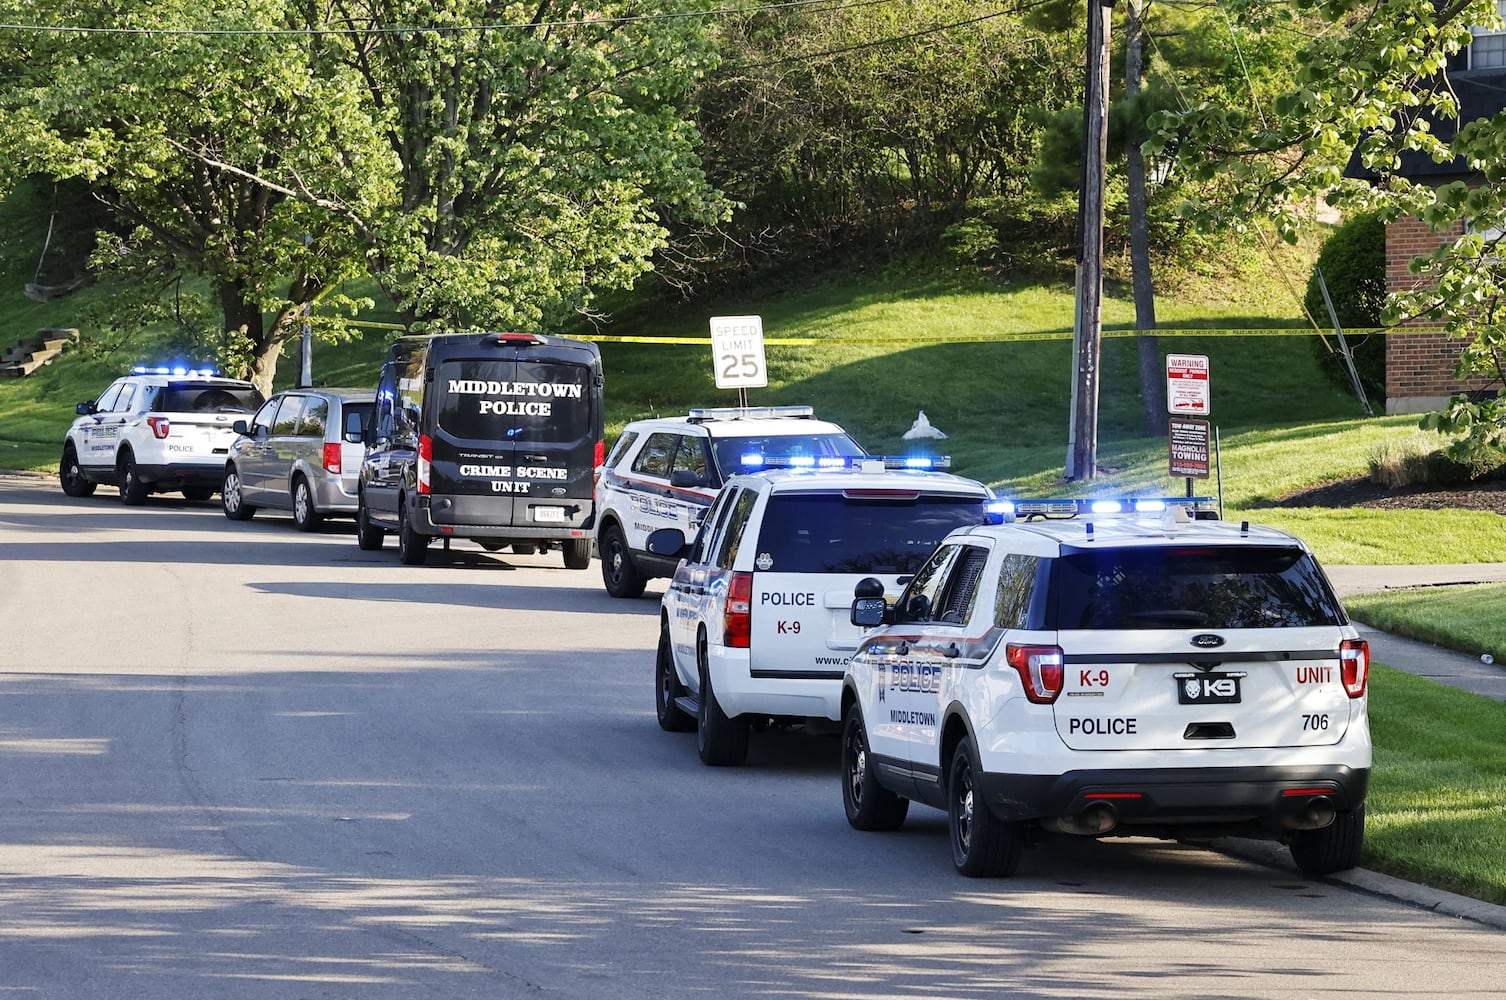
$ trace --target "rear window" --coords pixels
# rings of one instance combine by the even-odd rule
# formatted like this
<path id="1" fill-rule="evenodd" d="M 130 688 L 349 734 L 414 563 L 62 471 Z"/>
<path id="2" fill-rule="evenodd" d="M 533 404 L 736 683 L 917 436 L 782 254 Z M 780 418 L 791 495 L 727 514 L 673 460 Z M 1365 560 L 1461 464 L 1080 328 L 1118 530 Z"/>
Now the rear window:
<path id="1" fill-rule="evenodd" d="M 344 425 L 342 433 L 360 435 L 375 407 L 374 402 L 347 402 L 343 403 L 342 408 Z"/>
<path id="2" fill-rule="evenodd" d="M 438 425 L 453 437 L 475 440 L 551 443 L 571 443 L 589 438 L 592 426 L 590 370 L 583 366 L 563 362 L 551 363 L 476 360 L 458 360 L 442 364 L 435 376 L 439 398 Z"/>
<path id="3" fill-rule="evenodd" d="M 717 466 L 724 476 L 736 475 L 746 466 L 758 466 L 767 458 L 861 456 L 866 454 L 865 450 L 848 435 L 841 433 L 819 433 L 800 435 L 776 435 L 761 437 L 719 438 L 711 440 Z"/>
<path id="4" fill-rule="evenodd" d="M 841 494 L 772 494 L 761 524 L 755 567 L 776 572 L 906 574 L 915 572 L 944 537 L 955 528 L 983 523 L 986 517 L 981 497 L 923 494 L 910 499 L 849 497 Z"/>
<path id="5" fill-rule="evenodd" d="M 1064 629 L 1253 628 L 1339 625 L 1346 620 L 1338 601 L 1309 553 L 1289 547 L 1203 547 L 1077 550 L 1053 561 L 1054 627 Z"/>
<path id="6" fill-rule="evenodd" d="M 155 412 L 198 413 L 253 413 L 263 404 L 264 398 L 256 389 L 249 387 L 169 384 L 160 390 L 152 407 Z"/>

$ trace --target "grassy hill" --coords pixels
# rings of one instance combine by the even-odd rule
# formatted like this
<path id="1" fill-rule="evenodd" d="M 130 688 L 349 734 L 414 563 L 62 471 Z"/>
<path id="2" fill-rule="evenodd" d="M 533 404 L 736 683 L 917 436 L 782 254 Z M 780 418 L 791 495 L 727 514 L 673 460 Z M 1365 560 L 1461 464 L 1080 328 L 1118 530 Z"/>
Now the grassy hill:
<path id="1" fill-rule="evenodd" d="M 801 285 L 673 307 L 627 307 L 610 323 L 566 332 L 604 337 L 610 439 L 629 419 L 701 405 L 731 405 L 735 394 L 715 388 L 708 347 L 654 341 L 705 336 L 710 315 L 759 314 L 764 322 L 770 385 L 749 395 L 754 404 L 808 403 L 849 429 L 874 452 L 905 451 L 902 435 L 921 411 L 949 437 L 935 447 L 953 458 L 953 470 L 1018 494 L 1183 493 L 1185 483 L 1166 477 L 1166 442 L 1145 436 L 1133 337 L 1112 335 L 1133 326 L 1127 290 L 1110 286 L 1106 299 L 1100 399 L 1099 477 L 1090 483 L 1061 483 L 1071 412 L 1073 295 L 1070 286 L 911 277 L 893 270 L 884 273 L 828 275 Z M 1298 489 L 1361 474 L 1378 442 L 1413 430 L 1416 418 L 1362 418 L 1355 400 L 1322 379 L 1305 336 L 1197 334 L 1192 330 L 1300 328 L 1300 309 L 1286 285 L 1305 276 L 1299 259 L 1282 274 L 1273 263 L 1185 284 L 1158 302 L 1159 320 L 1179 333 L 1162 335 L 1161 352 L 1207 354 L 1211 359 L 1212 415 L 1222 447 L 1222 491 L 1230 514 Z M 24 266 L 1 253 L 10 275 L 0 274 L 0 329 L 26 333 L 43 326 L 79 326 L 81 346 L 27 380 L 0 383 L 0 468 L 53 470 L 75 402 L 93 398 L 109 380 L 133 363 L 160 360 L 163 340 L 146 332 L 104 334 L 91 319 L 101 293 L 96 288 L 44 305 L 23 298 Z M 1252 518 L 1303 534 L 1327 561 L 1359 563 L 1506 560 L 1506 541 L 1496 515 L 1457 511 L 1323 511 L 1263 508 Z M 375 330 L 362 340 L 314 347 L 315 380 L 332 385 L 373 385 L 388 335 Z M 280 384 L 294 378 L 291 358 L 280 368 Z M 1217 479 L 1197 484 L 1198 492 L 1217 492 Z M 648 342 L 615 342 L 616 337 L 646 338 Z M 814 343 L 778 344 L 791 337 Z"/>

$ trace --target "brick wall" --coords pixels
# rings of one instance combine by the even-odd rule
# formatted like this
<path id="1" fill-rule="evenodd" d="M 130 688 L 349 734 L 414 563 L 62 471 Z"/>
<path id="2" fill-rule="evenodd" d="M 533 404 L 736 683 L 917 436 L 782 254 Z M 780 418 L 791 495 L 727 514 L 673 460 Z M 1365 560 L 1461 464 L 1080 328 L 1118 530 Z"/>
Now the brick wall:
<path id="1" fill-rule="evenodd" d="M 1420 320 L 1405 324 L 1386 337 L 1386 413 L 1417 413 L 1440 409 L 1456 393 L 1484 388 L 1491 383 L 1487 378 L 1460 382 L 1454 379 L 1453 372 L 1464 343 L 1441 333 L 1401 333 L 1406 326 L 1428 326 L 1430 321 Z M 1410 273 L 1408 266 L 1413 256 L 1435 249 L 1446 240 L 1451 240 L 1462 232 L 1462 222 L 1448 232 L 1434 232 L 1418 218 L 1405 218 L 1389 224 L 1386 235 L 1386 275 L 1388 292 L 1421 288 L 1429 279 Z"/>

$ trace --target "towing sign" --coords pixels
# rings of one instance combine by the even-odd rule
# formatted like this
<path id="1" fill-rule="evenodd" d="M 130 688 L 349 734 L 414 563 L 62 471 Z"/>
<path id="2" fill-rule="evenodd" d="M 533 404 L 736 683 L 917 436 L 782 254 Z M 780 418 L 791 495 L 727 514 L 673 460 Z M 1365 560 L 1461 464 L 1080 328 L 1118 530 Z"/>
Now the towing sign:
<path id="1" fill-rule="evenodd" d="M 1166 358 L 1168 412 L 1172 414 L 1190 414 L 1205 416 L 1210 412 L 1211 401 L 1208 357 L 1200 355 L 1170 354 Z"/>

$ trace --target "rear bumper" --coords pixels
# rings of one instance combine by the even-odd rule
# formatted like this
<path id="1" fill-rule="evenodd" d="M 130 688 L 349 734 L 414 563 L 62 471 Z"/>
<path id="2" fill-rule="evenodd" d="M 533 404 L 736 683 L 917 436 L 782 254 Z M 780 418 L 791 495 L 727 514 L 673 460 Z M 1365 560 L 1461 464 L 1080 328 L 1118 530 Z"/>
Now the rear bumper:
<path id="1" fill-rule="evenodd" d="M 142 482 L 154 487 L 201 486 L 219 490 L 225 477 L 225 455 L 217 455 L 197 463 L 178 462 L 162 464 L 137 464 L 137 474 Z"/>
<path id="2" fill-rule="evenodd" d="M 322 513 L 355 513 L 358 505 L 357 478 L 351 477 L 348 484 L 343 477 L 320 470 L 311 470 L 308 477 L 316 508 Z"/>
<path id="3" fill-rule="evenodd" d="M 1095 806 L 1108 805 L 1120 823 L 1228 823 L 1299 815 L 1315 797 L 1326 796 L 1340 813 L 1364 804 L 1371 769 L 1334 765 L 1078 770 L 1059 775 L 980 774 L 975 779 L 992 813 L 1007 821 L 1078 815 Z"/>
<path id="4" fill-rule="evenodd" d="M 834 722 L 839 721 L 843 668 L 834 668 L 829 675 L 775 675 L 769 672 L 753 677 L 748 650 L 711 646 L 707 649 L 707 666 L 718 703 L 727 715 L 773 716 L 805 719 L 824 718 Z"/>

